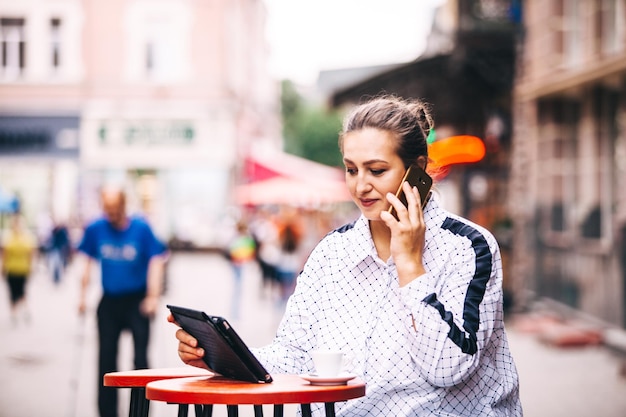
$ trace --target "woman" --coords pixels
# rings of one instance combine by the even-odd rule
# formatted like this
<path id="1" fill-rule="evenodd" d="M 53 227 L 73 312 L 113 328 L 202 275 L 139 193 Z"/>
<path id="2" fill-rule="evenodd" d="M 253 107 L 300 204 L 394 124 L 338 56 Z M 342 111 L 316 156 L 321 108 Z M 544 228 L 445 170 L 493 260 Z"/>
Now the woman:
<path id="1" fill-rule="evenodd" d="M 243 220 L 239 220 L 236 225 L 236 234 L 229 246 L 228 251 L 234 279 L 233 284 L 233 291 L 231 301 L 231 317 L 238 320 L 240 312 L 240 304 L 242 293 L 242 283 L 244 272 L 246 265 L 255 259 L 256 244 L 249 231 L 248 224 Z"/>
<path id="2" fill-rule="evenodd" d="M 11 221 L 11 228 L 4 243 L 4 248 L 2 254 L 2 265 L 3 275 L 5 275 L 10 292 L 11 318 L 14 325 L 16 325 L 21 315 L 26 323 L 30 321 L 30 314 L 28 310 L 26 298 L 26 284 L 32 270 L 36 249 L 36 243 L 34 237 L 27 231 L 19 214 L 15 214 Z"/>
<path id="3" fill-rule="evenodd" d="M 298 220 L 296 212 L 288 212 L 284 213 L 278 225 L 278 236 L 279 256 L 276 264 L 276 268 L 280 286 L 280 304 L 282 308 L 293 292 L 297 276 L 302 267 L 301 252 L 301 246 L 304 233 L 301 225 Z"/>
<path id="4" fill-rule="evenodd" d="M 367 396 L 336 405 L 340 416 L 521 416 L 517 372 L 510 353 L 503 323 L 502 302 L 502 272 L 499 248 L 493 236 L 483 228 L 444 210 L 431 194 L 422 212 L 418 191 L 405 182 L 402 186 L 407 198 L 407 208 L 394 195 L 408 166 L 415 163 L 425 170 L 428 159 L 426 137 L 434 125 L 424 103 L 391 97 L 381 97 L 356 107 L 346 118 L 340 138 L 340 147 L 346 169 L 346 183 L 361 215 L 356 221 L 328 234 L 312 252 L 298 280 L 295 292 L 288 303 L 284 317 L 272 344 L 252 351 L 270 372 L 299 374 L 313 371 L 313 365 L 309 352 L 319 348 L 341 349 L 349 357 L 350 370 L 367 382 Z M 204 367 L 196 339 L 178 329 L 179 355 L 186 364 Z M 399 221 L 387 211 L 391 204 L 397 212 Z"/>

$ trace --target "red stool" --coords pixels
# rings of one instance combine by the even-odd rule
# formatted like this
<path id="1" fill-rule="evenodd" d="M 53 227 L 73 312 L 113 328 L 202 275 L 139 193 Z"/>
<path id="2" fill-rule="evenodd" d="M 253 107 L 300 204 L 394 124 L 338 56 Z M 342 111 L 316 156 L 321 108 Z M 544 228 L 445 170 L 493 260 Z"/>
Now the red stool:
<path id="1" fill-rule="evenodd" d="M 212 376 L 214 374 L 206 370 L 190 366 L 188 367 L 145 369 L 126 371 L 113 372 L 105 374 L 103 380 L 103 386 L 121 388 L 131 388 L 131 392 L 129 413 L 129 417 L 147 417 L 149 410 L 149 401 L 145 395 L 145 388 L 148 383 L 159 380 L 197 376 Z M 201 408 L 196 408 L 196 415 L 200 412 Z"/>

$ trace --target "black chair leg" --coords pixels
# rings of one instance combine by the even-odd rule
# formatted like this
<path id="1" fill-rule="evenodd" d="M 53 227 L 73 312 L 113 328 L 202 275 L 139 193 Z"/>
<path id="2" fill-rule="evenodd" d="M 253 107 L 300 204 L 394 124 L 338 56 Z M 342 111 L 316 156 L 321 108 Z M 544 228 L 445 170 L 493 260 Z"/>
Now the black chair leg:
<path id="1" fill-rule="evenodd" d="M 230 417 L 238 417 L 238 406 L 236 405 L 227 405 L 227 416 Z"/>
<path id="2" fill-rule="evenodd" d="M 149 410 L 149 406 L 150 402 L 145 397 L 145 387 L 132 387 L 130 395 L 129 417 L 148 417 Z"/>
<path id="3" fill-rule="evenodd" d="M 326 402 L 325 405 L 326 417 L 335 417 L 335 406 L 334 402 Z"/>
<path id="4" fill-rule="evenodd" d="M 309 404 L 301 404 L 302 417 L 312 417 L 311 405 Z"/>
<path id="5" fill-rule="evenodd" d="M 200 405 L 197 404 L 193 407 L 195 407 L 195 413 L 196 417 L 212 417 L 213 406 L 212 404 L 208 404 Z"/>
<path id="6" fill-rule="evenodd" d="M 145 387 L 141 387 L 139 390 L 140 402 L 141 406 L 140 415 L 143 417 L 148 417 L 149 415 L 149 410 L 150 402 L 146 397 L 146 392 Z"/>
<path id="7" fill-rule="evenodd" d="M 188 404 L 179 404 L 178 411 L 178 417 L 188 417 Z"/>
<path id="8" fill-rule="evenodd" d="M 274 407 L 274 417 L 283 417 L 284 407 L 284 405 L 282 404 L 275 404 Z"/>
<path id="9" fill-rule="evenodd" d="M 205 414 L 204 406 L 199 404 L 194 404 L 194 412 L 196 417 L 203 417 L 205 416 L 204 412 Z"/>
<path id="10" fill-rule="evenodd" d="M 141 417 L 141 398 L 139 393 L 140 387 L 132 387 L 130 394 L 129 417 Z"/>

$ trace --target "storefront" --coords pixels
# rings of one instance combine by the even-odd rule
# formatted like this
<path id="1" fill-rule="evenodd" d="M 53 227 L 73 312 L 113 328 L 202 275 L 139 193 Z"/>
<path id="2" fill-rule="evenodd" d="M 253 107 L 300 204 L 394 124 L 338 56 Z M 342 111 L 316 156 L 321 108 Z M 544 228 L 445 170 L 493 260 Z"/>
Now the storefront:
<path id="1" fill-rule="evenodd" d="M 35 230 L 39 238 L 44 238 L 53 220 L 70 221 L 75 217 L 76 185 L 78 180 L 79 130 L 79 117 L 72 115 L 61 116 L 55 115 L 1 115 L 0 120 L 0 185 L 6 193 L 17 199 L 20 211 L 26 219 L 29 226 Z"/>
<path id="2" fill-rule="evenodd" d="M 235 158 L 236 136 L 231 113 L 211 110 L 181 103 L 175 106 L 142 104 L 141 108 L 129 108 L 122 111 L 112 111 L 111 105 L 99 103 L 89 106 L 84 115 L 81 126 L 81 159 L 82 175 L 79 207 L 83 218 L 88 219 L 98 214 L 97 190 L 102 184 L 113 182 L 124 186 L 127 190 L 129 211 L 143 215 L 151 222 L 158 235 L 165 240 L 188 242 L 194 246 L 208 247 L 220 244 L 220 224 L 227 213 L 230 199 L 229 184 L 233 183 L 232 175 Z"/>

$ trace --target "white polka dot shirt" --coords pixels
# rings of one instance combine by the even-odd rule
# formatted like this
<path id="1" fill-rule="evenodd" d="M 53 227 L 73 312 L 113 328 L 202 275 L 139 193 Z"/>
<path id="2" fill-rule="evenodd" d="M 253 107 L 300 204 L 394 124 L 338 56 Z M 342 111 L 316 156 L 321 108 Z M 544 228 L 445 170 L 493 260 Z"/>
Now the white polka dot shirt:
<path id="1" fill-rule="evenodd" d="M 272 344 L 252 350 L 269 372 L 300 374 L 315 371 L 308 351 L 318 348 L 340 349 L 346 353 L 350 363 L 348 371 L 359 375 L 366 383 L 366 397 L 335 404 L 339 416 L 522 416 L 517 371 L 510 353 L 503 323 L 502 300 L 502 272 L 499 248 L 493 236 L 483 228 L 440 208 L 432 198 L 424 212 L 427 227 L 424 259 L 427 273 L 400 289 L 393 259 L 385 262 L 378 257 L 371 236 L 367 219 L 363 217 L 327 235 L 312 252 L 298 278 L 296 290 L 288 302 L 285 314 Z M 314 406 L 314 415 L 323 415 L 323 408 Z"/>

